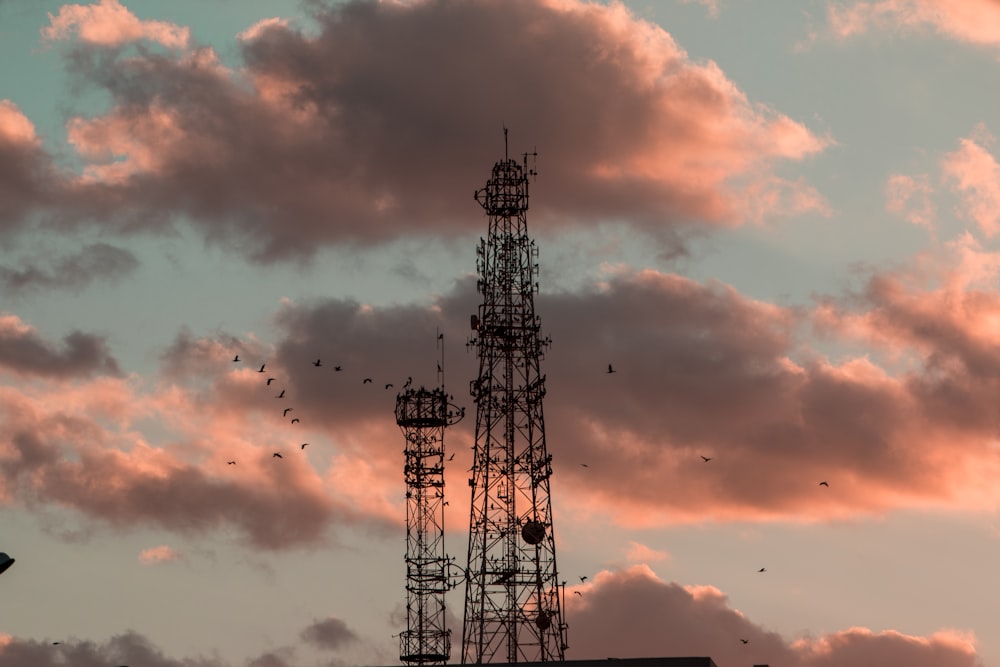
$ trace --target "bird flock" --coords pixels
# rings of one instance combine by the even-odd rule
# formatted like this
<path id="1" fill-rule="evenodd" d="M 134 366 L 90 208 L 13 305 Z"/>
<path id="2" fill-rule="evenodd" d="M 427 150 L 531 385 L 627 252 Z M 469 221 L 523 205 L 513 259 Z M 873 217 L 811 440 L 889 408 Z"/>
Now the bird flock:
<path id="1" fill-rule="evenodd" d="M 279 378 L 270 375 L 267 362 L 262 362 L 256 372 L 264 376 L 264 387 L 273 390 L 280 387 L 278 393 L 274 395 L 275 399 L 287 399 L 287 388 L 272 384 L 279 382 Z M 301 424 L 301 418 L 295 415 L 288 416 L 296 410 L 294 406 L 284 405 L 281 409 L 281 416 L 288 421 L 289 425 Z M 310 362 L 311 366 L 317 368 L 327 368 L 320 357 Z M 232 363 L 240 364 L 245 363 L 237 352 L 232 359 Z M 283 459 L 284 456 L 281 451 L 273 451 L 271 459 Z M 343 371 L 343 365 L 333 365 L 333 372 L 338 373 Z M 363 385 L 373 384 L 373 378 L 365 377 L 362 381 Z M 304 442 L 299 445 L 299 451 L 304 451 L 310 443 Z M 412 377 L 408 377 L 403 387 L 407 389 L 412 383 Z M 393 388 L 395 384 L 388 382 L 383 385 L 386 390 Z M 229 465 L 237 465 L 237 460 L 231 459 L 225 462 Z"/>

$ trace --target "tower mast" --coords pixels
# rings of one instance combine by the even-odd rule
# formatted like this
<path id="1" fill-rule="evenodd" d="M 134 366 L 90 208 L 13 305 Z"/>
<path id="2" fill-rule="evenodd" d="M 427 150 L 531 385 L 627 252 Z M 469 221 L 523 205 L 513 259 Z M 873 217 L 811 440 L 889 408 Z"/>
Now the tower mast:
<path id="1" fill-rule="evenodd" d="M 528 167 L 528 153 L 521 164 L 506 155 L 507 131 L 505 127 L 505 158 L 494 165 L 489 182 L 474 195 L 490 219 L 488 236 L 477 248 L 478 287 L 483 300 L 472 320 L 479 363 L 479 375 L 470 385 L 476 408 L 475 443 L 471 485 L 471 505 L 462 647 L 462 663 L 564 661 L 566 630 L 561 611 L 563 602 L 557 574 L 550 493 L 551 456 L 547 454 L 542 405 L 545 389 L 539 362 L 550 339 L 540 337 L 540 322 L 534 311 L 533 296 L 537 289 L 537 248 L 527 232 L 528 177 L 537 173 Z"/>
<path id="2" fill-rule="evenodd" d="M 445 594 L 451 587 L 450 561 L 444 550 L 444 434 L 445 428 L 464 417 L 464 409 L 453 408 L 444 389 L 443 352 L 443 334 L 438 333 L 437 340 L 441 356 L 437 366 L 439 386 L 435 388 L 410 388 L 412 379 L 408 380 L 404 389 L 396 398 L 395 414 L 397 423 L 406 438 L 404 474 L 406 482 L 407 530 L 406 540 L 407 600 L 407 628 L 400 633 L 400 660 L 410 665 L 444 665 L 450 657 L 450 630 L 446 629 Z"/>

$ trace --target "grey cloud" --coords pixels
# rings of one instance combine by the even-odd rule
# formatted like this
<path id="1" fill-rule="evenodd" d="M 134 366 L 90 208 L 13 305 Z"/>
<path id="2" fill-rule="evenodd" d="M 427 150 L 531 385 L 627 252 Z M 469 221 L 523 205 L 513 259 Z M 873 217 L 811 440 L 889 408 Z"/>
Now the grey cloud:
<path id="1" fill-rule="evenodd" d="M 97 374 L 120 375 L 119 366 L 109 350 L 104 337 L 77 331 L 72 332 L 63 338 L 62 344 L 58 346 L 44 339 L 33 330 L 26 330 L 16 327 L 0 327 L 0 367 L 20 374 L 62 378 L 86 376 Z"/>
<path id="2" fill-rule="evenodd" d="M 48 261 L 45 257 L 24 258 L 19 261 L 17 267 L 0 266 L 0 288 L 12 294 L 24 294 L 43 289 L 64 289 L 77 292 L 81 291 L 96 281 L 114 281 L 133 273 L 139 264 L 134 254 L 127 250 L 104 243 L 97 243 L 86 246 L 77 252 Z"/>

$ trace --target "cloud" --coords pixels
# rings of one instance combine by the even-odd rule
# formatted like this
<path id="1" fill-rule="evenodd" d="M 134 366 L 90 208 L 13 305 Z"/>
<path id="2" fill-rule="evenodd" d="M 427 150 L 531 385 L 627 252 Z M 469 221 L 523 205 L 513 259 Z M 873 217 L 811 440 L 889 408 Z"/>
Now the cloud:
<path id="1" fill-rule="evenodd" d="M 987 148 L 994 141 L 992 136 L 986 131 L 985 126 L 979 126 L 973 136 L 961 139 L 959 149 L 946 155 L 942 163 L 943 178 L 961 198 L 962 206 L 960 212 L 975 222 L 985 236 L 992 237 L 1000 230 L 1000 165 Z"/>
<path id="2" fill-rule="evenodd" d="M 172 548 L 166 545 L 161 545 L 156 547 L 152 547 L 144 550 L 139 554 L 139 561 L 145 564 L 155 564 L 180 560 L 183 556 Z"/>
<path id="3" fill-rule="evenodd" d="M 656 271 L 622 269 L 589 288 L 537 297 L 544 332 L 555 340 L 545 357 L 547 446 L 554 459 L 559 498 L 573 498 L 572 508 L 621 524 L 653 526 L 695 521 L 820 520 L 929 505 L 982 512 L 1000 504 L 993 481 L 1000 468 L 995 435 L 1000 425 L 990 398 L 1000 390 L 1000 358 L 994 343 L 1000 320 L 1000 300 L 991 288 L 1000 273 L 1000 256 L 985 251 L 968 235 L 945 246 L 946 256 L 928 255 L 891 271 L 872 271 L 859 288 L 797 309 L 750 299 L 729 286 Z M 187 536 L 222 527 L 253 546 L 276 549 L 321 545 L 345 527 L 397 531 L 406 513 L 399 500 L 402 435 L 393 420 L 396 393 L 410 377 L 415 385 L 437 386 L 436 331 L 445 333 L 448 379 L 454 403 L 469 410 L 469 418 L 448 430 L 449 449 L 464 456 L 472 441 L 473 404 L 463 384 L 477 372 L 475 355 L 449 353 L 468 336 L 469 314 L 476 310 L 474 280 L 468 278 L 430 303 L 376 307 L 343 299 L 284 304 L 273 318 L 279 336 L 271 343 L 224 334 L 201 338 L 183 330 L 163 354 L 160 382 L 146 387 L 134 379 L 107 377 L 0 389 L 0 466 L 5 497 L 25 504 L 70 506 L 99 523 L 125 529 L 152 524 Z M 842 351 L 834 360 L 819 351 L 822 344 Z"/>
<path id="4" fill-rule="evenodd" d="M 952 39 L 971 44 L 992 47 L 1000 47 L 1000 6 L 993 0 L 964 0 L 958 3 L 947 0 L 876 0 L 863 2 L 839 3 L 830 2 L 827 7 L 828 20 L 833 34 L 843 39 L 872 29 L 896 29 L 902 31 L 917 31 L 930 29 Z"/>
<path id="5" fill-rule="evenodd" d="M 209 48 L 195 46 L 173 54 L 107 52 L 82 39 L 68 54 L 78 84 L 105 90 L 114 102 L 104 114 L 70 119 L 67 136 L 85 165 L 65 195 L 75 205 L 54 216 L 63 226 L 87 222 L 118 230 L 162 230 L 177 216 L 189 216 L 207 238 L 264 261 L 308 254 L 325 244 L 378 243 L 404 236 L 462 234 L 482 213 L 467 195 L 483 185 L 485 170 L 501 153 L 500 125 L 510 126 L 512 155 L 537 144 L 545 197 L 533 203 L 538 226 L 593 225 L 614 218 L 667 240 L 693 225 L 732 225 L 776 215 L 827 210 L 822 196 L 807 183 L 777 177 L 774 167 L 818 155 L 831 141 L 765 105 L 751 102 L 713 62 L 694 63 L 664 30 L 633 16 L 623 5 L 606 6 L 569 0 L 480 0 L 466 4 L 427 0 L 409 3 L 353 2 L 318 10 L 317 29 L 305 34 L 276 19 L 257 23 L 239 37 L 244 67 L 228 71 Z"/>
<path id="6" fill-rule="evenodd" d="M 120 371 L 117 362 L 111 354 L 103 337 L 78 331 L 73 332 L 64 337 L 61 348 L 42 338 L 37 331 L 12 314 L 0 312 L 0 370 L 12 371 L 23 376 L 33 375 L 60 378 L 87 376 L 97 374 L 119 375 Z"/>
<path id="7" fill-rule="evenodd" d="M 36 257 L 21 260 L 17 268 L 0 265 L 0 288 L 11 294 L 22 294 L 47 289 L 64 289 L 74 291 L 81 291 L 97 280 L 115 281 L 134 272 L 140 265 L 134 254 L 127 250 L 103 243 L 95 243 L 84 247 L 78 251 L 55 259 Z M 44 267 L 47 260 L 50 266 Z"/>
<path id="8" fill-rule="evenodd" d="M 190 29 L 166 22 L 152 20 L 144 21 L 139 19 L 117 0 L 100 0 L 92 5 L 64 4 L 56 15 L 49 14 L 50 24 L 40 30 L 42 37 L 47 40 L 65 40 L 75 36 L 80 42 L 105 47 L 116 47 L 133 41 L 146 40 L 177 49 L 186 48 L 190 39 Z"/>
<path id="9" fill-rule="evenodd" d="M 0 234 L 24 224 L 31 214 L 44 208 L 49 201 L 60 199 L 57 195 L 59 177 L 53 167 L 51 159 L 43 150 L 33 124 L 21 111 L 19 107 L 9 100 L 0 99 L 0 196 L 5 204 L 0 209 Z"/>
<path id="10" fill-rule="evenodd" d="M 838 665 L 909 665 L 915 667 L 981 667 L 974 641 L 968 635 L 944 630 L 928 637 L 912 636 L 889 630 L 877 632 L 864 628 L 853 628 L 817 637 L 806 637 L 790 641 L 761 627 L 730 605 L 724 593 L 711 586 L 685 586 L 660 580 L 647 566 L 637 565 L 621 571 L 599 573 L 590 584 L 573 588 L 582 592 L 582 596 L 568 595 L 571 659 L 603 659 L 609 656 L 625 658 L 671 655 L 710 656 L 718 665 L 761 664 L 782 665 L 788 667 L 832 667 Z"/>
<path id="11" fill-rule="evenodd" d="M 48 642 L 0 637 L 0 667 L 54 667 L 65 665 L 76 667 L 105 667 L 109 665 L 142 665 L 146 667 L 225 667 L 224 663 L 214 659 L 198 658 L 173 659 L 166 656 L 145 637 L 138 633 L 130 631 L 115 636 L 103 643 L 86 640 L 63 640 L 55 646 Z"/>
<path id="12" fill-rule="evenodd" d="M 885 187 L 886 207 L 887 211 L 901 217 L 914 225 L 925 227 L 933 233 L 936 210 L 932 199 L 933 189 L 926 174 L 911 176 L 903 174 L 893 174 L 888 179 Z"/>
<path id="13" fill-rule="evenodd" d="M 326 619 L 316 621 L 302 631 L 301 638 L 305 641 L 324 649 L 334 650 L 339 649 L 357 640 L 357 635 L 340 619 L 331 617 Z"/>
<path id="14" fill-rule="evenodd" d="M 74 509 L 96 525 L 125 530 L 152 525 L 187 536 L 222 530 L 250 546 L 270 550 L 312 547 L 327 543 L 343 528 L 354 525 L 377 531 L 398 521 L 386 521 L 384 508 L 371 513 L 355 497 L 328 486 L 300 449 L 300 433 L 292 433 L 269 392 L 263 397 L 259 373 L 245 368 L 232 368 L 228 349 L 215 368 L 203 369 L 196 378 L 181 377 L 148 387 L 134 378 L 108 377 L 66 382 L 58 378 L 15 387 L 0 386 L 0 494 L 8 501 L 39 509 L 52 505 Z M 282 460 L 271 455 L 276 451 L 283 452 Z"/>

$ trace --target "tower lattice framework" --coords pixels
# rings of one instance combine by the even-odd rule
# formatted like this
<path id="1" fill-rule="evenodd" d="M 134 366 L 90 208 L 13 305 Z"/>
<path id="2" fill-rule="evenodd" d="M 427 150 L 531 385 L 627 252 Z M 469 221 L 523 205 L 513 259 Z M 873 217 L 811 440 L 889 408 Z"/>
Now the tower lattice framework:
<path id="1" fill-rule="evenodd" d="M 412 665 L 445 664 L 450 656 L 450 633 L 446 627 L 445 594 L 449 588 L 449 561 L 444 549 L 444 431 L 456 415 L 450 408 L 443 387 L 431 389 L 406 389 L 396 397 L 395 418 L 406 438 L 404 474 L 406 482 L 407 530 L 406 540 L 407 600 L 407 628 L 400 633 L 400 661 Z"/>
<path id="2" fill-rule="evenodd" d="M 496 163 L 486 186 L 474 195 L 489 217 L 489 232 L 476 251 L 482 302 L 472 320 L 480 372 L 470 387 L 476 406 L 474 461 L 470 482 L 472 499 L 471 506 L 462 646 L 462 663 L 562 661 L 567 648 L 562 593 L 558 580 L 550 494 L 551 456 L 547 454 L 542 404 L 545 378 L 540 371 L 540 359 L 550 340 L 540 337 L 540 319 L 535 315 L 533 298 L 537 288 L 537 247 L 527 233 L 528 177 L 533 174 L 526 153 L 522 164 L 508 157 Z"/>

